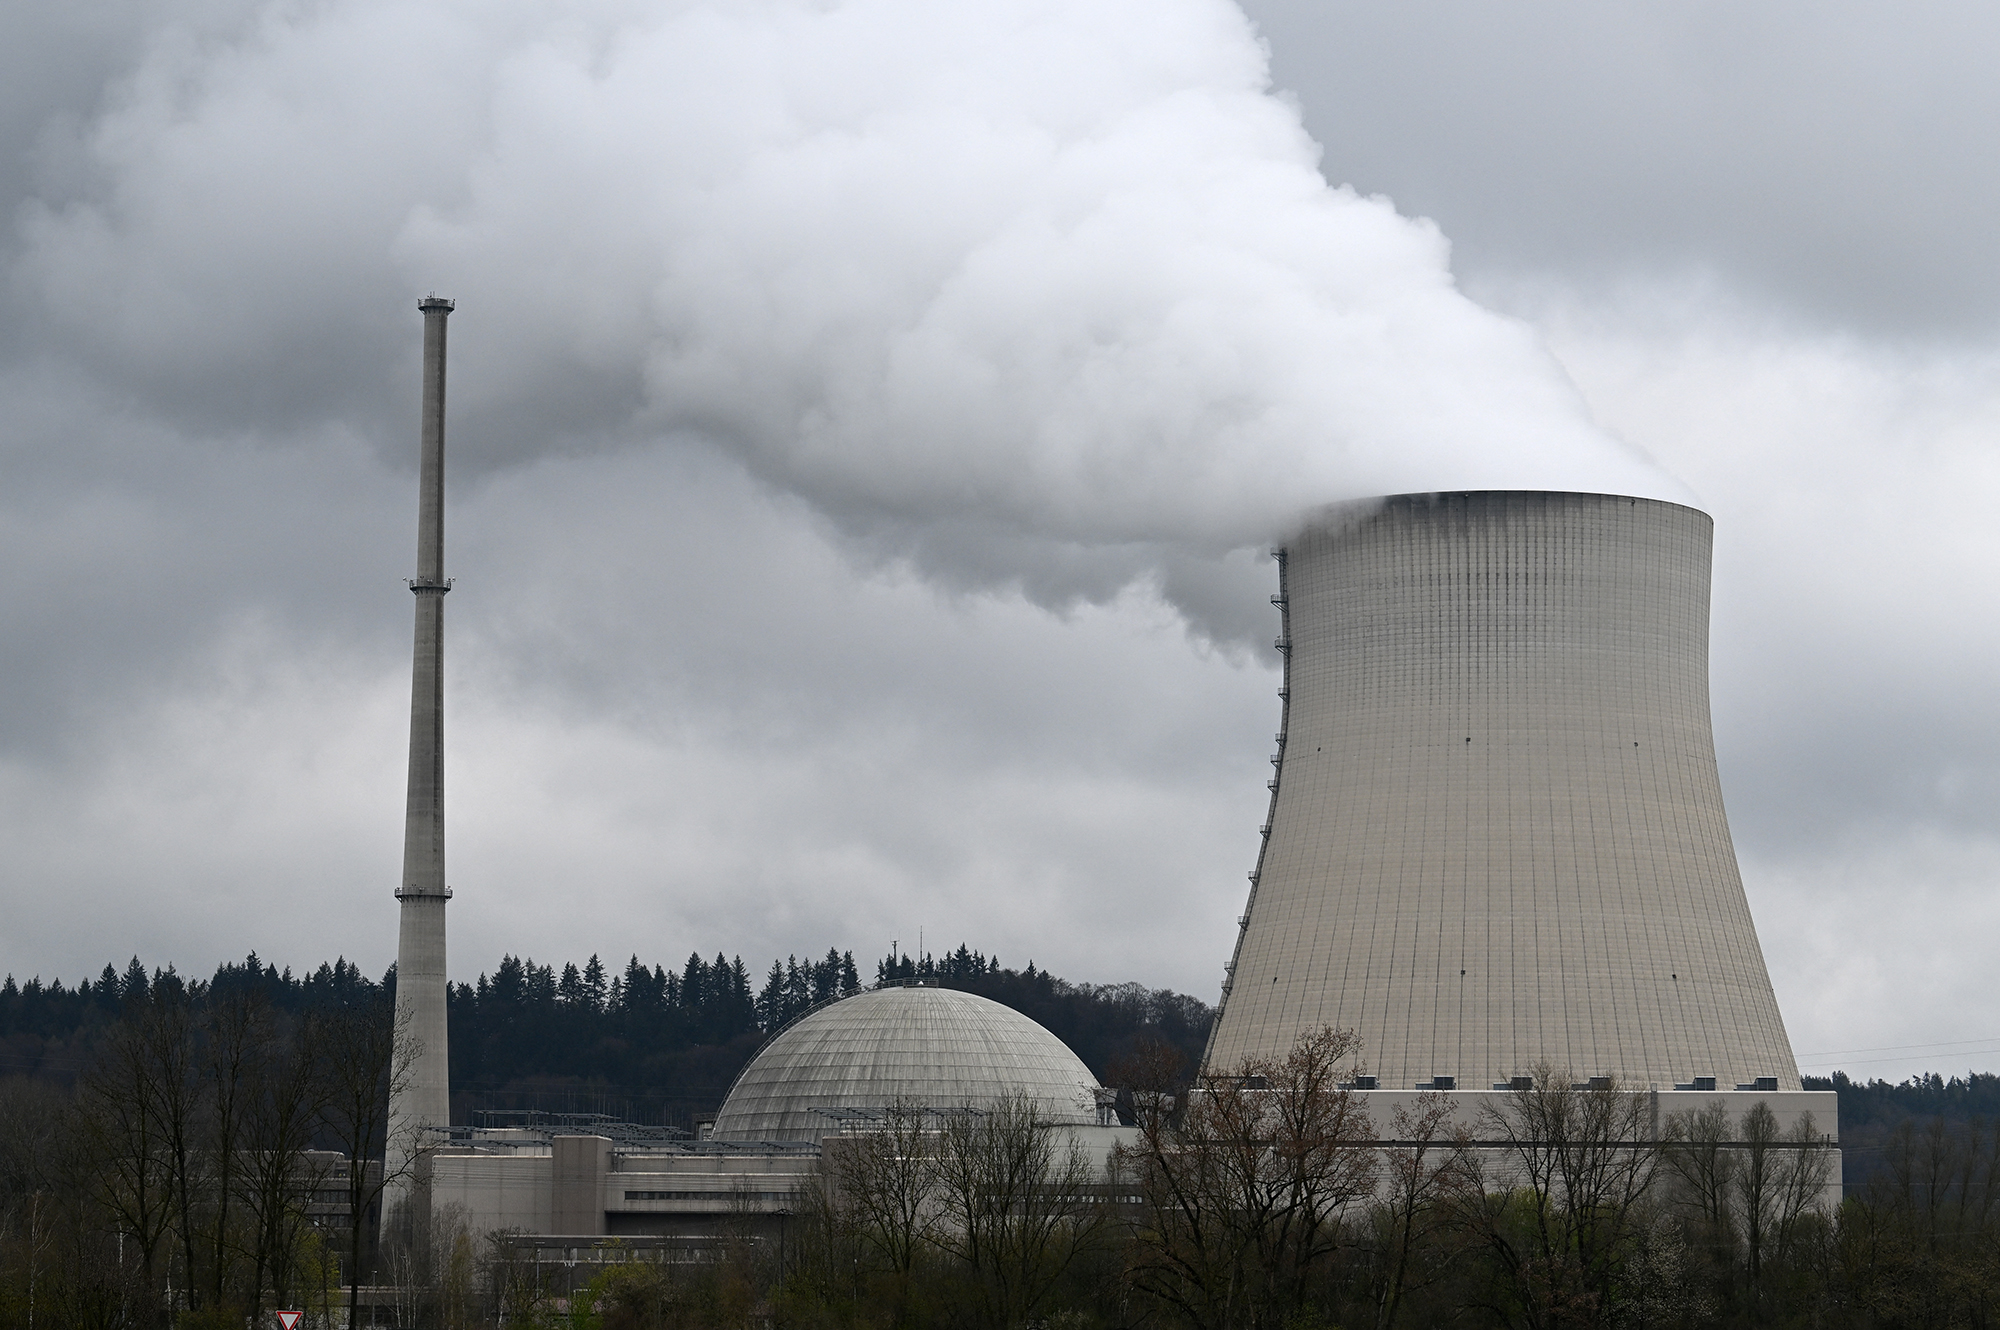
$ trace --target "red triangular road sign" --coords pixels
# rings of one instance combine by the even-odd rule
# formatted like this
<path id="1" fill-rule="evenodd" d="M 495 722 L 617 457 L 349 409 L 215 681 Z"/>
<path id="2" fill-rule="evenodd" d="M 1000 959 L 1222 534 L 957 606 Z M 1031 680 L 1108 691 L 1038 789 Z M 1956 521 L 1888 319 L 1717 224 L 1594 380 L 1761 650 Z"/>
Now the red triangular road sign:
<path id="1" fill-rule="evenodd" d="M 296 1330 L 303 1314 L 298 1311 L 278 1311 L 275 1313 L 284 1330 Z"/>

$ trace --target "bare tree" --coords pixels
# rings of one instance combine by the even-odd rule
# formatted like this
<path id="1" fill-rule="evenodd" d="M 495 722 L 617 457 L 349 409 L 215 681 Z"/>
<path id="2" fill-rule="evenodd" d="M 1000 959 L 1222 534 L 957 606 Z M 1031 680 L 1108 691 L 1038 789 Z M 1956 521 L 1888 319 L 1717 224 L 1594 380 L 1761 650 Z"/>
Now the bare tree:
<path id="1" fill-rule="evenodd" d="M 413 1224 L 399 1241 L 385 1248 L 381 1264 L 396 1296 L 397 1323 L 406 1326 L 435 1326 L 442 1330 L 468 1330 L 476 1318 L 475 1285 L 477 1247 L 470 1226 L 470 1216 L 465 1206 L 454 1201 L 431 1212 L 420 1230 Z"/>
<path id="2" fill-rule="evenodd" d="M 1765 1244 L 1773 1225 L 1773 1211 L 1779 1194 L 1777 1148 L 1781 1134 L 1774 1112 L 1760 1100 L 1744 1115 L 1740 1130 L 1744 1140 L 1734 1180 L 1738 1210 L 1743 1226 L 1747 1272 L 1753 1289 L 1761 1278 Z"/>
<path id="3" fill-rule="evenodd" d="M 181 1246 L 183 1286 L 190 1310 L 201 1310 L 201 1294 L 194 1209 L 204 1189 L 203 1169 L 207 1161 L 201 1148 L 203 1107 L 194 1012 L 183 984 L 157 980 L 135 1015 L 144 1075 L 137 1088 L 147 1101 L 163 1152 L 170 1199 L 171 1224 Z"/>
<path id="4" fill-rule="evenodd" d="M 1422 1094 L 1414 1104 L 1398 1105 L 1392 1112 L 1392 1138 L 1398 1143 L 1382 1150 L 1382 1184 L 1374 1214 L 1379 1247 L 1375 1294 L 1377 1330 L 1386 1330 L 1395 1324 L 1407 1293 L 1427 1281 L 1418 1279 L 1413 1268 L 1420 1252 L 1431 1247 L 1444 1226 L 1440 1214 L 1442 1199 L 1453 1185 L 1463 1143 L 1462 1134 L 1454 1131 L 1454 1110 L 1448 1094 L 1433 1091 Z"/>
<path id="5" fill-rule="evenodd" d="M 788 1255 L 791 1262 L 787 1281 L 805 1297 L 822 1305 L 860 1305 L 873 1272 L 862 1267 L 867 1249 L 860 1236 L 860 1209 L 838 1181 L 832 1161 L 835 1151 L 823 1155 L 819 1167 L 802 1177 L 793 1189 L 791 1209 L 798 1221 Z M 510 1276 L 519 1285 L 518 1276 Z"/>
<path id="6" fill-rule="evenodd" d="M 1701 1108 L 1670 1113 L 1662 1125 L 1661 1163 L 1678 1207 L 1696 1224 L 1715 1256 L 1731 1260 L 1734 1246 L 1733 1197 L 1737 1155 L 1731 1144 L 1732 1126 L 1726 1106 L 1719 1099 Z"/>
<path id="7" fill-rule="evenodd" d="M 1637 1208 L 1651 1182 L 1657 1162 L 1646 1095 L 1622 1090 L 1610 1077 L 1579 1088 L 1568 1073 L 1543 1064 L 1536 1068 L 1531 1084 L 1481 1111 L 1480 1134 L 1498 1143 L 1498 1159 L 1469 1147 L 1457 1172 L 1459 1217 L 1491 1254 L 1501 1277 L 1497 1288 L 1511 1305 L 1491 1308 L 1504 1316 L 1516 1313 L 1531 1327 L 1600 1326 L 1615 1318 L 1620 1268 L 1644 1235 Z"/>
<path id="8" fill-rule="evenodd" d="M 933 1192 L 933 1159 L 938 1134 L 925 1108 L 916 1104 L 898 1103 L 889 1107 L 880 1127 L 830 1139 L 821 1166 L 830 1190 L 823 1197 L 828 1221 L 845 1226 L 864 1249 L 873 1253 L 892 1280 L 895 1319 L 900 1322 L 906 1309 L 914 1270 L 937 1213 Z"/>
<path id="9" fill-rule="evenodd" d="M 0 1323 L 34 1330 L 124 1330 L 134 1324 L 135 1309 L 141 1325 L 154 1319 L 157 1302 L 135 1287 L 114 1218 L 98 1204 L 94 1182 L 93 1141 L 70 1093 L 46 1082 L 14 1077 L 0 1083 Z"/>
<path id="10" fill-rule="evenodd" d="M 212 993 L 204 1008 L 200 1025 L 201 1044 L 200 1087 L 204 1124 L 201 1153 L 207 1165 L 202 1198 L 207 1226 L 208 1295 L 211 1306 L 221 1306 L 225 1300 L 231 1263 L 231 1211 L 239 1186 L 237 1172 L 243 1139 L 253 1065 L 270 1035 L 270 1012 L 260 997 L 249 993 L 217 998 Z"/>
<path id="11" fill-rule="evenodd" d="M 1802 1226 L 1820 1210 L 1831 1175 L 1833 1157 L 1831 1144 L 1820 1134 L 1813 1114 L 1805 1111 L 1784 1134 L 1784 1152 L 1776 1171 L 1774 1204 L 1778 1259 L 1783 1263 L 1793 1257 Z"/>
<path id="12" fill-rule="evenodd" d="M 307 1207 L 329 1171 L 326 1162 L 309 1150 L 326 1102 L 326 1085 L 317 1065 L 318 1021 L 310 1016 L 288 1031 L 268 1022 L 247 1069 L 243 1111 L 245 1148 L 242 1153 L 242 1193 L 252 1221 L 253 1281 L 251 1311 L 262 1312 L 264 1288 L 269 1287 L 276 1306 L 286 1306 L 308 1225 Z"/>
<path id="13" fill-rule="evenodd" d="M 929 1242 L 958 1259 L 971 1276 L 985 1324 L 1004 1328 L 1026 1323 L 1065 1274 L 1104 1232 L 1104 1209 L 1097 1192 L 1097 1167 L 1073 1134 L 1050 1119 L 1035 1100 L 1017 1094 L 981 1111 L 961 1110 L 943 1116 L 931 1160 L 938 1215 L 923 1231 Z"/>
<path id="14" fill-rule="evenodd" d="M 485 1235 L 487 1251 L 485 1262 L 499 1324 L 506 1326 L 537 1326 L 545 1324 L 556 1298 L 570 1291 L 567 1281 L 559 1281 L 552 1270 L 546 1270 L 523 1242 L 524 1231 L 518 1228 L 489 1230 Z"/>
<path id="15" fill-rule="evenodd" d="M 1926 1170 L 1933 1233 L 1941 1226 L 1958 1235 L 1987 1234 L 2000 1216 L 2000 1120 L 1988 1123 L 1975 1119 L 1960 1129 L 1948 1132 L 1940 1119 L 1925 1131 L 1925 1154 L 1932 1162 Z"/>
<path id="16" fill-rule="evenodd" d="M 1357 1098 L 1340 1083 L 1360 1051 L 1353 1033 L 1326 1029 L 1304 1036 L 1282 1062 L 1248 1061 L 1225 1076 L 1204 1076 L 1174 1112 L 1163 1089 L 1135 1092 L 1140 1141 L 1120 1158 L 1142 1195 L 1146 1214 L 1135 1249 L 1133 1281 L 1184 1320 L 1197 1327 L 1267 1326 L 1309 1302 L 1314 1281 L 1324 1276 L 1340 1240 L 1340 1219 L 1348 1206 L 1373 1194 L 1376 1171 L 1372 1124 Z"/>
<path id="17" fill-rule="evenodd" d="M 1856 1200 L 1839 1212 L 1838 1246 L 1844 1284 L 1875 1323 L 1887 1326 L 1980 1326 L 1993 1324 L 1992 1308 L 2000 1304 L 2000 1123 L 1971 1122 L 1958 1127 L 1938 1116 L 1922 1126 L 1906 1119 L 1891 1132 L 1883 1148 L 1883 1169 Z"/>
<path id="18" fill-rule="evenodd" d="M 130 999 L 123 1019 L 109 1032 L 95 1065 L 83 1076 L 81 1127 L 90 1141 L 89 1152 L 98 1164 L 92 1179 L 99 1200 L 138 1249 L 148 1320 L 157 1322 L 166 1314 L 160 1295 L 160 1257 L 172 1231 L 178 1195 L 172 1128 L 186 1092 L 186 1059 L 176 1045 L 185 1032 L 184 1013 L 162 1013 L 151 995 Z"/>
<path id="19" fill-rule="evenodd" d="M 40 1312 L 43 1325 L 52 1324 L 45 1311 L 44 1266 L 57 1238 L 57 1213 L 65 1190 L 61 1162 L 71 1153 L 65 1129 L 63 1096 L 50 1087 L 22 1078 L 11 1078 L 0 1086 L 0 1236 L 19 1248 L 27 1267 L 25 1312 L 28 1330 L 34 1330 Z"/>
<path id="20" fill-rule="evenodd" d="M 391 1174 L 387 1159 L 415 1157 L 412 1151 L 387 1149 L 389 1098 L 406 1084 L 420 1051 L 415 1040 L 402 1036 L 391 999 L 385 993 L 352 1005 L 322 1011 L 316 1025 L 319 1058 L 327 1079 L 323 1122 L 348 1161 L 345 1181 L 350 1210 L 344 1276 L 348 1291 L 348 1325 L 358 1324 L 359 1285 L 363 1269 L 363 1241 L 370 1215 L 388 1185 L 404 1177 L 404 1169 Z M 378 1156 L 385 1160 L 380 1170 L 370 1170 L 369 1163 Z"/>
<path id="21" fill-rule="evenodd" d="M 431 1264 L 436 1276 L 440 1330 L 471 1330 L 478 1320 L 477 1292 L 477 1247 L 471 1230 L 469 1213 L 462 1204 L 453 1201 L 432 1216 L 433 1259 Z"/>

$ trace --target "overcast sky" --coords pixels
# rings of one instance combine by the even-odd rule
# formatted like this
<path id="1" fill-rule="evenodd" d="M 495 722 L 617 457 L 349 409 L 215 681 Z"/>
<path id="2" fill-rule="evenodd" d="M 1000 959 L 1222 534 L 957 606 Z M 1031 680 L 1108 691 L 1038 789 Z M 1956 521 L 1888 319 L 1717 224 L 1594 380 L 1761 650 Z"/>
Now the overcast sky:
<path id="1" fill-rule="evenodd" d="M 1974 4 L 1562 3 L 1049 0 L 654 0 L 109 0 L 0 9 L 0 266 L 0 968 L 69 981 L 132 955 L 197 972 L 250 951 L 297 968 L 342 954 L 379 973 L 394 956 L 409 681 L 419 294 L 452 295 L 447 768 L 453 977 L 469 980 L 508 950 L 547 960 L 855 950 L 969 945 L 1080 980 L 1145 982 L 1215 998 L 1256 849 L 1277 706 L 1267 543 L 1313 506 L 1378 492 L 1494 485 L 1621 490 L 1697 502 L 1717 519 L 1712 690 L 1723 779 L 1753 912 L 1805 1071 L 1999 1070 L 2000 762 L 1994 530 L 2000 414 L 2000 18 Z"/>

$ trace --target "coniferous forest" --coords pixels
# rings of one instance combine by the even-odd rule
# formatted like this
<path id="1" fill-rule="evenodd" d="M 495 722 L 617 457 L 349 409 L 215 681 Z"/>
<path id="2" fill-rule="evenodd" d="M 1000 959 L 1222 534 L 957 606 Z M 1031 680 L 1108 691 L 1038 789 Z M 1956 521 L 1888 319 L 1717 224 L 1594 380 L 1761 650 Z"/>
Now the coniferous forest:
<path id="1" fill-rule="evenodd" d="M 1198 1061 L 1213 1011 L 1198 999 L 1133 983 L 1106 985 L 1068 982 L 1030 964 L 1018 971 L 963 945 L 942 956 L 884 956 L 864 975 L 850 951 L 831 949 L 817 959 L 784 958 L 755 975 L 740 957 L 691 955 L 675 969 L 630 957 L 615 970 L 596 957 L 560 965 L 509 955 L 471 984 L 454 984 L 449 1007 L 454 1120 L 469 1123 L 481 1111 L 508 1109 L 604 1113 L 631 1121 L 685 1128 L 718 1106 L 732 1079 L 767 1035 L 821 1003 L 857 992 L 867 983 L 921 980 L 977 993 L 1027 1014 L 1057 1035 L 1100 1077 L 1143 1038 L 1159 1039 Z M 187 980 L 169 968 L 150 972 L 134 957 L 122 971 L 108 964 L 94 981 L 0 982 L 0 1073 L 68 1084 L 85 1068 L 128 997 L 144 996 L 156 982 L 183 983 L 201 1001 L 254 997 L 276 1013 L 298 1014 L 332 998 L 347 1003 L 394 994 L 394 970 L 375 980 L 342 959 L 302 975 L 265 964 L 255 954 L 221 966 L 207 980 Z"/>
<path id="2" fill-rule="evenodd" d="M 634 955 L 615 971 L 596 956 L 559 966 L 510 955 L 474 983 L 453 985 L 449 1009 L 455 1121 L 493 1109 L 600 1112 L 638 1122 L 685 1127 L 717 1106 L 730 1082 L 766 1036 L 813 1007 L 877 982 L 922 980 L 977 993 L 1030 1016 L 1068 1044 L 1101 1080 L 1143 1040 L 1158 1040 L 1198 1064 L 1213 1011 L 1199 998 L 1133 983 L 1106 985 L 1065 981 L 1030 963 L 1018 971 L 962 944 L 941 956 L 885 955 L 864 973 L 850 952 L 831 948 L 819 959 L 784 958 L 755 975 L 739 957 L 690 955 L 678 968 L 644 964 Z M 73 985 L 7 976 L 0 984 L 0 1077 L 21 1076 L 65 1086 L 75 1081 L 130 996 L 144 996 L 163 976 L 209 1002 L 254 996 L 277 1013 L 295 1015 L 328 1003 L 350 1006 L 394 993 L 394 966 L 378 982 L 341 958 L 304 975 L 264 964 L 254 953 L 242 962 L 222 964 L 207 980 L 186 981 L 170 967 L 149 971 L 137 958 Z M 1881 1169 L 1886 1145 L 1897 1133 L 1933 1123 L 2000 1122 L 2000 1076 L 1985 1073 L 1860 1082 L 1839 1073 L 1806 1079 L 1807 1088 L 1837 1091 L 1846 1182 L 1859 1186 Z"/>

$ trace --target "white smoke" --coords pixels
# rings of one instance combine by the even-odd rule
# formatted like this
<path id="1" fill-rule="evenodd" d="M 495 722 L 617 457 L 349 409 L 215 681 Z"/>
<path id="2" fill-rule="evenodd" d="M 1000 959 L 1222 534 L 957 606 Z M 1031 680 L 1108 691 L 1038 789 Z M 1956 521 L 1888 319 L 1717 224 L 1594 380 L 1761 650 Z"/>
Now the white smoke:
<path id="1" fill-rule="evenodd" d="M 370 0 L 284 1 L 155 31 L 140 67 L 73 139 L 58 178 L 76 183 L 30 209 L 15 276 L 38 296 L 53 336 L 209 428 L 250 430 L 372 415 L 383 369 L 412 359 L 417 293 L 454 295 L 456 464 L 499 464 L 595 440 L 700 433 L 864 543 L 948 583 L 1020 583 L 1044 601 L 1103 595 L 1147 575 L 1193 607 L 1219 556 L 1278 537 L 1308 509 L 1369 493 L 1478 487 L 1601 489 L 1685 498 L 1676 484 L 1593 426 L 1561 370 L 1525 327 L 1479 308 L 1456 291 L 1437 229 L 1323 181 L 1294 106 L 1269 91 L 1264 47 L 1228 0 Z M 400 448 L 406 411 L 386 416 Z"/>

